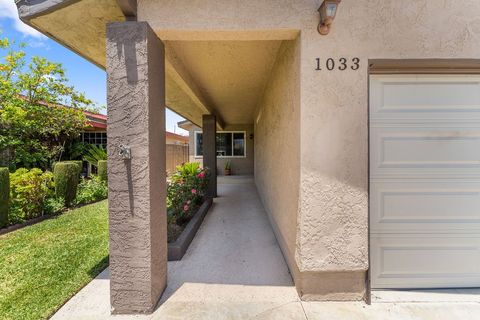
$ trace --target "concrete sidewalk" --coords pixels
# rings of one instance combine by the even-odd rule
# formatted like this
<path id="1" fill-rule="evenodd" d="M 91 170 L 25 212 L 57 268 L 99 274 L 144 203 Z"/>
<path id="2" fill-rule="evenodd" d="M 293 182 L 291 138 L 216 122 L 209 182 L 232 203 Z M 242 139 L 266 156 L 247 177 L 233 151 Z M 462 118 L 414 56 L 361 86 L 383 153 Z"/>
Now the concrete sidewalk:
<path id="1" fill-rule="evenodd" d="M 346 319 L 350 320 L 365 319 L 480 319 L 480 296 L 478 290 L 466 291 L 449 290 L 435 296 L 439 292 L 412 293 L 378 292 L 374 297 L 375 303 L 369 306 L 359 302 L 301 302 L 298 296 L 251 177 L 221 177 L 219 181 L 219 194 L 182 261 L 168 262 L 168 286 L 155 313 L 147 316 L 110 316 L 109 273 L 107 269 L 69 301 L 54 315 L 52 319 L 219 319 L 323 319 L 327 320 Z M 392 301 L 406 301 L 399 304 Z"/>

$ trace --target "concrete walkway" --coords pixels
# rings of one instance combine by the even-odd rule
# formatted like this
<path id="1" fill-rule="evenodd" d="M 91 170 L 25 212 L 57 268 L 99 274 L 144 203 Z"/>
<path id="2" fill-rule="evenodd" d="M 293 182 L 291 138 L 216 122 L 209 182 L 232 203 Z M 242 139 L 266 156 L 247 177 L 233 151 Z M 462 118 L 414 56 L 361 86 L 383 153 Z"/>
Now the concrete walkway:
<path id="1" fill-rule="evenodd" d="M 111 316 L 109 298 L 109 273 L 107 269 L 69 301 L 54 315 L 52 319 L 203 319 L 323 319 L 329 320 L 344 319 L 354 320 L 367 319 L 478 319 L 480 314 L 480 296 L 476 291 L 459 292 L 454 290 L 444 292 L 440 301 L 427 292 L 426 295 L 412 294 L 400 295 L 406 301 L 398 304 L 399 295 L 389 292 L 380 292 L 373 297 L 376 302 L 370 307 L 363 303 L 307 302 L 300 301 L 251 177 L 230 177 L 219 179 L 219 194 L 182 261 L 168 263 L 168 286 L 155 313 L 147 316 Z M 417 301 L 421 295 L 425 300 Z"/>

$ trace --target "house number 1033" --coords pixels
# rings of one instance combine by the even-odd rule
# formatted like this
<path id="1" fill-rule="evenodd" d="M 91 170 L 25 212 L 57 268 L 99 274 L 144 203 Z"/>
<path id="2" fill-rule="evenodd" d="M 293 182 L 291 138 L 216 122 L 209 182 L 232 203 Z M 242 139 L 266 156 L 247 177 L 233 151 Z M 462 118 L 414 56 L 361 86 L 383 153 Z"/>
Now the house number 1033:
<path id="1" fill-rule="evenodd" d="M 329 58 L 325 60 L 319 59 L 321 58 L 316 58 L 316 69 L 314 70 L 320 71 L 325 69 L 329 71 L 335 70 L 337 69 L 341 71 L 347 70 L 349 68 L 352 70 L 358 70 L 360 66 L 360 59 L 356 57 L 351 59 L 350 60 L 346 58 L 338 58 L 340 59 Z"/>

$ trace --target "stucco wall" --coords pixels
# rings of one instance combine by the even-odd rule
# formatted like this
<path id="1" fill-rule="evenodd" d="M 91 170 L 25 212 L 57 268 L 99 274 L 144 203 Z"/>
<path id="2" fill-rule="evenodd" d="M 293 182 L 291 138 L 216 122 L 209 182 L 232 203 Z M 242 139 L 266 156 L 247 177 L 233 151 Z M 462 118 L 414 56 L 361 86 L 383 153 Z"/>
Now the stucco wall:
<path id="1" fill-rule="evenodd" d="M 300 175 L 300 186 L 296 250 L 296 261 L 301 272 L 318 275 L 318 279 L 351 280 L 355 289 L 344 288 L 357 291 L 348 298 L 360 298 L 364 292 L 360 287 L 368 265 L 368 65 L 368 59 L 447 58 L 480 58 L 480 0 L 430 0 L 403 1 L 393 0 L 368 0 L 342 1 L 329 36 L 320 36 L 316 30 L 319 19 L 317 9 L 322 1 L 304 0 L 223 1 L 217 0 L 187 1 L 172 1 L 160 5 L 155 0 L 139 0 L 139 20 L 147 20 L 162 39 L 206 39 L 210 40 L 243 39 L 275 39 L 292 36 L 296 31 L 300 33 Z M 359 70 L 315 70 L 316 58 L 337 60 L 344 57 L 350 60 L 356 56 L 361 60 Z M 283 168 L 289 173 L 296 168 L 292 166 Z M 343 272 L 350 272 L 354 277 L 345 277 Z M 279 180 L 286 173 L 278 172 Z M 290 201 L 298 201 L 293 194 Z"/>
<path id="2" fill-rule="evenodd" d="M 254 140 L 249 137 L 254 134 L 254 129 L 253 125 L 226 125 L 223 131 L 246 131 L 246 157 L 237 157 L 225 158 L 217 157 L 217 175 L 224 175 L 224 165 L 227 160 L 231 160 L 232 174 L 235 175 L 254 175 Z M 189 128 L 189 158 L 191 162 L 198 162 L 203 163 L 202 157 L 195 157 L 195 131 L 203 131 L 200 127 L 192 124 Z"/>
<path id="3" fill-rule="evenodd" d="M 284 41 L 280 47 L 268 82 L 265 88 L 263 97 L 257 107 L 255 119 L 255 180 L 258 191 L 276 234 L 279 243 L 289 266 L 290 270 L 296 269 L 295 257 L 300 169 L 300 103 L 299 80 L 300 63 L 299 40 Z"/>

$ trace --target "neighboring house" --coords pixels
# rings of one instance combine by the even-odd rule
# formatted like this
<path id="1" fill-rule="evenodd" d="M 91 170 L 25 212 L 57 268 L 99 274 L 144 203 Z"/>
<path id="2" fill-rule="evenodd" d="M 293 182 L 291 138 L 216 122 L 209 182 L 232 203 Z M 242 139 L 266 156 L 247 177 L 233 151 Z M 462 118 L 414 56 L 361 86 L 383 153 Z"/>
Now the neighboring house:
<path id="1" fill-rule="evenodd" d="M 166 156 L 166 170 L 168 173 L 172 173 L 178 165 L 189 161 L 188 156 L 189 148 L 188 143 L 189 137 L 169 132 L 165 133 L 167 147 Z M 107 146 L 107 116 L 102 114 L 93 113 L 85 111 L 84 112 L 87 118 L 88 125 L 81 134 L 80 141 L 88 144 L 92 144 L 106 148 Z M 89 173 L 91 170 L 90 165 L 87 169 Z"/>
<path id="2" fill-rule="evenodd" d="M 321 1 L 303 0 L 223 1 L 48 0 L 40 1 L 17 0 L 22 20 L 107 71 L 108 87 L 109 147 L 131 146 L 131 160 L 114 154 L 109 160 L 110 203 L 110 290 L 112 307 L 115 313 L 150 312 L 166 287 L 165 196 L 164 161 L 164 105 L 202 128 L 202 161 L 213 170 L 209 195 L 216 195 L 217 152 L 231 152 L 216 148 L 216 131 L 236 131 L 238 125 L 253 127 L 253 138 L 245 136 L 246 157 L 253 153 L 253 177 L 298 291 L 303 300 L 369 300 L 371 288 L 414 288 L 480 287 L 480 279 L 480 25 L 480 1 L 396 0 L 368 0 L 342 1 L 328 35 L 323 35 L 331 21 L 322 25 L 317 9 Z"/>
<path id="3" fill-rule="evenodd" d="M 254 171 L 254 144 L 253 125 L 236 125 L 227 127 L 222 131 L 217 131 L 216 135 L 217 139 L 217 174 L 223 174 L 226 161 L 231 161 L 231 166 L 232 174 L 243 175 L 253 175 Z M 202 129 L 186 119 L 185 121 L 178 122 L 179 127 L 189 132 L 189 162 L 199 162 L 203 164 L 203 148 Z"/>
<path id="4" fill-rule="evenodd" d="M 87 126 L 81 134 L 78 140 L 86 144 L 95 145 L 106 149 L 107 145 L 107 116 L 102 114 L 83 111 L 87 119 Z M 92 167 L 90 163 L 83 161 L 83 166 L 82 173 L 88 176 L 92 173 L 96 173 L 96 168 Z"/>
<path id="5" fill-rule="evenodd" d="M 189 138 L 189 137 L 166 131 L 165 133 L 166 137 L 166 143 L 167 145 L 171 145 L 188 146 Z"/>
<path id="6" fill-rule="evenodd" d="M 92 144 L 106 148 L 107 144 L 107 117 L 106 115 L 84 111 L 84 113 L 87 118 L 88 125 L 85 129 L 81 134 L 80 141 L 88 144 Z"/>

